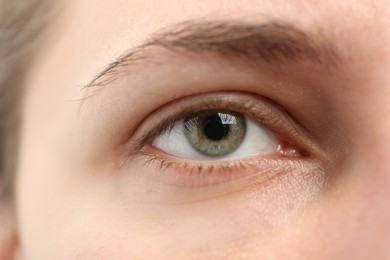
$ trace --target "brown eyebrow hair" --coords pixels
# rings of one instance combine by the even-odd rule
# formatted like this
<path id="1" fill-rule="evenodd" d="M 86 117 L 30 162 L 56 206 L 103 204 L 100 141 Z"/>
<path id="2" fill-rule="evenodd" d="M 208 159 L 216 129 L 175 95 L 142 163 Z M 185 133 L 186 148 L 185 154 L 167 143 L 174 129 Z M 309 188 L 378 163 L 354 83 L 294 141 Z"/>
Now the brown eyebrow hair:
<path id="1" fill-rule="evenodd" d="M 113 62 L 108 65 L 92 79 L 93 80 L 84 86 L 87 89 L 94 86 L 102 86 L 114 80 L 116 75 L 117 70 L 132 63 L 132 61 L 139 60 L 144 58 L 143 53 L 151 47 L 161 47 L 173 51 L 184 51 L 196 53 L 203 52 L 211 53 L 219 55 L 223 57 L 232 57 L 277 67 L 291 63 L 308 62 L 315 66 L 321 66 L 327 69 L 337 67 L 342 59 L 335 45 L 328 40 L 321 34 L 314 35 L 303 31 L 286 22 L 275 20 L 259 24 L 248 23 L 241 21 L 219 21 L 191 20 L 169 26 L 154 34 L 143 44 L 127 51 Z"/>

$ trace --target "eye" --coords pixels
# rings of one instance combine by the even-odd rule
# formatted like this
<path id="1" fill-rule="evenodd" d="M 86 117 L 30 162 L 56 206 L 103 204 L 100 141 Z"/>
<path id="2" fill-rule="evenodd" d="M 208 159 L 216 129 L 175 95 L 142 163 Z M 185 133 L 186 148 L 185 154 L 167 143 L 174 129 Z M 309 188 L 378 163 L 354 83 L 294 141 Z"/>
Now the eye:
<path id="1" fill-rule="evenodd" d="M 200 111 L 195 113 L 174 123 L 168 130 L 164 132 L 153 141 L 152 145 L 156 148 L 170 155 L 183 158 L 197 160 L 217 160 L 238 159 L 246 157 L 273 154 L 277 153 L 280 143 L 278 139 L 264 126 L 247 117 L 243 113 L 227 110 L 216 109 Z"/>
<path id="2" fill-rule="evenodd" d="M 232 162 L 238 160 L 242 161 L 247 158 L 258 159 L 262 157 L 285 158 L 295 158 L 306 157 L 310 154 L 305 151 L 314 150 L 316 146 L 311 142 L 309 137 L 299 124 L 277 104 L 265 98 L 247 93 L 221 92 L 196 95 L 173 101 L 158 109 L 148 117 L 134 134 L 136 141 L 134 150 L 147 157 L 155 159 L 165 164 L 185 162 L 187 166 L 194 164 L 200 167 L 201 161 L 208 161 L 208 166 L 218 162 Z"/>
<path id="3" fill-rule="evenodd" d="M 319 171 L 315 169 L 321 166 L 317 158 L 322 152 L 319 147 L 301 125 L 280 106 L 272 101 L 258 95 L 239 92 L 218 92 L 201 94 L 185 97 L 171 101 L 149 114 L 132 135 L 133 142 L 128 143 L 125 148 L 125 161 L 119 161 L 120 165 L 133 164 L 139 162 L 148 170 L 140 172 L 142 176 L 147 178 L 156 183 L 163 183 L 176 187 L 209 187 L 225 183 L 231 183 L 233 187 L 223 189 L 224 192 L 258 182 L 262 183 L 277 176 L 283 176 L 292 173 L 306 174 Z"/>

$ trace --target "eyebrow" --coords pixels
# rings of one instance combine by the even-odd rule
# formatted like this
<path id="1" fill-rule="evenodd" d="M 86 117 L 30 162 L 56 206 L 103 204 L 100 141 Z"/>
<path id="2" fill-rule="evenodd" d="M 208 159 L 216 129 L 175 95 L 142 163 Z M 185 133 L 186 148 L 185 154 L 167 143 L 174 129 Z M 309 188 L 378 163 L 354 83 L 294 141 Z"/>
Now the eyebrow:
<path id="1" fill-rule="evenodd" d="M 153 47 L 161 47 L 176 52 L 185 51 L 195 53 L 207 53 L 216 54 L 226 58 L 235 58 L 278 67 L 293 63 L 308 62 L 315 66 L 321 66 L 327 69 L 336 67 L 340 64 L 341 56 L 335 45 L 322 34 L 315 34 L 306 32 L 295 27 L 291 24 L 277 20 L 256 24 L 239 21 L 217 21 L 191 20 L 172 25 L 150 36 L 144 43 L 129 50 L 109 64 L 88 83 L 85 88 L 105 85 L 113 81 L 119 69 L 130 65 L 134 62 L 147 59 L 146 51 Z"/>

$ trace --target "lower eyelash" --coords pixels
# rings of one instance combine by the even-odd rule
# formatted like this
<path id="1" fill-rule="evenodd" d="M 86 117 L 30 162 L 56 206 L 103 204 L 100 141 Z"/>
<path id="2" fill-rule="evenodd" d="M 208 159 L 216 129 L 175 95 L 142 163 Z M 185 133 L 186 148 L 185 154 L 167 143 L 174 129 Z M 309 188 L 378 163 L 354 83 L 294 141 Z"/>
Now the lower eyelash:
<path id="1" fill-rule="evenodd" d="M 243 160 L 227 161 L 193 162 L 195 161 L 177 161 L 157 155 L 155 152 L 151 153 L 147 152 L 141 152 L 131 160 L 139 160 L 145 166 L 152 167 L 158 176 L 152 175 L 153 179 L 162 181 L 170 185 L 184 187 L 193 187 L 208 186 L 236 181 L 247 181 L 252 178 L 256 178 L 258 182 L 266 182 L 278 176 L 292 172 L 297 169 L 301 171 L 311 159 L 298 158 L 294 159 L 288 158 L 279 158 L 274 156 L 247 158 Z"/>

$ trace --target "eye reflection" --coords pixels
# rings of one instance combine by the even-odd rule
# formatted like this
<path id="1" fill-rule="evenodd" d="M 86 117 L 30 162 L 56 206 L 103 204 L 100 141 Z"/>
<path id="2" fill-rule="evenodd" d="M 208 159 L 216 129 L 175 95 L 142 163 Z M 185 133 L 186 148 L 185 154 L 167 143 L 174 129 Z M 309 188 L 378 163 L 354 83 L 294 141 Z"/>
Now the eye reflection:
<path id="1" fill-rule="evenodd" d="M 246 131 L 246 122 L 244 116 L 241 114 L 228 111 L 223 111 L 213 110 L 199 113 L 187 119 L 184 123 L 183 132 L 190 144 L 199 152 L 207 156 L 215 156 L 213 157 L 223 156 L 231 153 L 237 149 L 244 139 Z"/>

